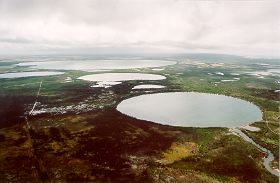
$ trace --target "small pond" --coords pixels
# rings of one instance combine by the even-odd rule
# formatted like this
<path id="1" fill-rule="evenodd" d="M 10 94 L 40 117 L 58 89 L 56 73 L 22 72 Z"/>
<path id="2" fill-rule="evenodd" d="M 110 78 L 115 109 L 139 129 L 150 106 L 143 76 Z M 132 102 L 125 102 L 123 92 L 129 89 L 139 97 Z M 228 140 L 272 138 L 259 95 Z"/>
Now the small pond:
<path id="1" fill-rule="evenodd" d="M 164 88 L 167 86 L 157 85 L 146 85 L 142 84 L 144 85 L 138 85 L 133 87 L 132 90 L 145 89 L 159 89 Z"/>

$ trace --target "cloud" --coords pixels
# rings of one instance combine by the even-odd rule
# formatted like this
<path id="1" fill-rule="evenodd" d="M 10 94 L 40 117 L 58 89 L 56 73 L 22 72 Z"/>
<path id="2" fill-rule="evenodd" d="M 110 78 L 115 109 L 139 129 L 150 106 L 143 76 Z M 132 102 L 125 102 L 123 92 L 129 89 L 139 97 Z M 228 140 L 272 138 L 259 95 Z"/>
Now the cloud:
<path id="1" fill-rule="evenodd" d="M 75 50 L 93 51 L 105 49 L 112 51 L 114 48 L 123 52 L 138 48 L 140 52 L 170 52 L 181 53 L 201 51 L 210 52 L 221 52 L 235 54 L 277 56 L 280 52 L 280 27 L 279 23 L 280 15 L 280 2 L 275 0 L 265 1 L 205 1 L 183 0 L 83 0 L 76 1 L 66 0 L 0 0 L 0 53 L 46 53 L 50 51 L 60 52 L 60 50 L 72 52 Z"/>

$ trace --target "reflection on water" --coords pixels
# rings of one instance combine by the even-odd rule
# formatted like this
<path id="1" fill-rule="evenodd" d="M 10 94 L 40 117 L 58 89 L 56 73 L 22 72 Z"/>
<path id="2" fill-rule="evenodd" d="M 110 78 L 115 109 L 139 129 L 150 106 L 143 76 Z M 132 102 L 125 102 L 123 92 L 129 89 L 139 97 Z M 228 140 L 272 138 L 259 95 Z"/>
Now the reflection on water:
<path id="1" fill-rule="evenodd" d="M 123 101 L 117 106 L 117 110 L 123 113 L 136 118 L 150 121 L 173 126 L 196 127 L 235 127 L 242 126 L 251 122 L 262 120 L 262 114 L 260 109 L 255 105 L 249 102 L 239 99 L 227 96 L 192 92 L 174 92 L 170 93 L 147 94 L 135 97 Z"/>

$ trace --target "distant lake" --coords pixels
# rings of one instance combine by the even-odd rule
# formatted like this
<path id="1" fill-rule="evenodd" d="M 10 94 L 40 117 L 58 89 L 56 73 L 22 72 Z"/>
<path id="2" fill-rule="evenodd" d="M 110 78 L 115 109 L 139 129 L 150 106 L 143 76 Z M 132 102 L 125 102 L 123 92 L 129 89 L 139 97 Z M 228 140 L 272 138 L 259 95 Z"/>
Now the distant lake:
<path id="1" fill-rule="evenodd" d="M 103 73 L 99 74 L 94 74 L 82 76 L 77 79 L 80 79 L 88 81 L 104 81 L 108 82 L 117 81 L 123 81 L 142 80 L 162 80 L 166 79 L 166 77 L 161 75 L 154 74 L 138 73 Z"/>
<path id="2" fill-rule="evenodd" d="M 130 98 L 121 102 L 117 107 L 117 110 L 125 114 L 135 118 L 172 126 L 195 127 L 236 127 L 245 125 L 252 122 L 259 121 L 262 119 L 262 112 L 257 106 L 249 102 L 239 99 L 227 96 L 203 93 L 189 92 L 173 92 L 169 93 L 147 94 Z"/>
<path id="3" fill-rule="evenodd" d="M 76 60 L 74 61 L 71 60 L 67 61 L 49 61 L 23 62 L 15 65 L 20 66 L 28 66 L 35 69 L 49 69 L 54 70 L 52 69 L 59 70 L 73 70 L 92 71 L 112 70 L 117 69 L 127 69 L 142 68 L 155 67 L 159 67 L 171 65 L 176 64 L 176 62 L 174 61 L 158 60 Z"/>
<path id="4" fill-rule="evenodd" d="M 113 85 L 117 85 L 122 83 L 122 81 L 143 80 L 162 80 L 166 79 L 166 77 L 161 75 L 154 74 L 138 73 L 103 73 L 99 74 L 94 74 L 82 76 L 77 79 L 80 79 L 88 81 L 92 81 L 97 82 L 96 85 L 91 86 L 94 87 L 103 87 L 107 88 L 113 86 Z"/>
<path id="5" fill-rule="evenodd" d="M 39 76 L 45 76 L 60 75 L 65 73 L 63 72 L 56 72 L 44 71 L 42 72 L 24 72 L 8 73 L 0 74 L 0 78 L 4 78 L 8 79 L 15 78 L 30 77 Z"/>

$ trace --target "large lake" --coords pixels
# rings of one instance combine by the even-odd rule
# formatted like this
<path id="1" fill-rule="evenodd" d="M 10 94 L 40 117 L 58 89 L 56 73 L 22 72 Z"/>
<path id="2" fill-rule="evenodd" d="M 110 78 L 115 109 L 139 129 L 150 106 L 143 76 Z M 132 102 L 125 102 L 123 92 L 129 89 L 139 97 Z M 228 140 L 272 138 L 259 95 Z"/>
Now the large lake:
<path id="1" fill-rule="evenodd" d="M 122 69 L 146 68 L 149 67 L 161 67 L 176 64 L 176 62 L 174 61 L 158 60 L 78 60 L 72 61 L 74 60 L 71 60 L 67 61 L 52 61 L 30 62 L 23 62 L 15 65 L 20 66 L 28 66 L 35 69 L 40 69 L 71 70 L 93 71 L 107 70 Z"/>
<path id="2" fill-rule="evenodd" d="M 117 107 L 117 110 L 125 114 L 135 118 L 172 126 L 195 127 L 236 127 L 245 125 L 252 122 L 259 121 L 262 119 L 262 112 L 257 106 L 249 102 L 239 99 L 231 97 L 220 95 L 191 92 L 173 92 L 171 93 L 166 93 L 148 94 L 130 98 L 121 102 Z"/>

